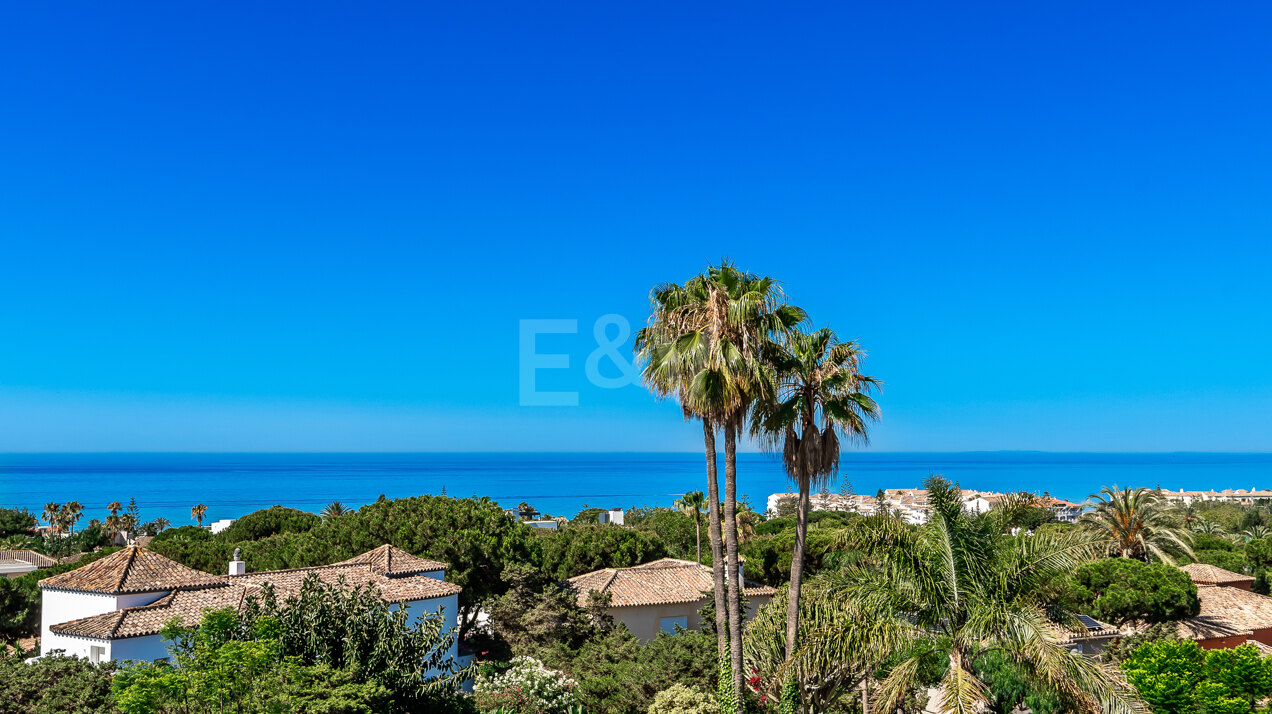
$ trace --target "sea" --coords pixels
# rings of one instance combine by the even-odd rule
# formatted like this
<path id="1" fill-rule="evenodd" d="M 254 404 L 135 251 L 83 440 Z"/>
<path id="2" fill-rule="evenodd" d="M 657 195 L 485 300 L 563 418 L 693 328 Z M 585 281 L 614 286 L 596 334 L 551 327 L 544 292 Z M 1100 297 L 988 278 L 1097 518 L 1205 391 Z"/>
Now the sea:
<path id="1" fill-rule="evenodd" d="M 207 505 L 205 522 L 236 517 L 276 503 L 315 512 L 334 500 L 355 508 L 384 496 L 392 498 L 425 494 L 488 497 L 509 508 L 526 501 L 544 514 L 572 516 L 585 507 L 621 508 L 667 506 L 686 491 L 705 490 L 704 456 L 693 453 L 119 453 L 85 454 L 0 454 L 0 506 L 27 508 L 39 515 L 47 502 L 79 501 L 84 507 L 84 519 L 105 518 L 107 503 L 135 498 L 143 521 L 165 516 L 173 525 L 191 524 L 190 509 L 195 504 Z M 1003 491 L 1029 490 L 1079 502 L 1105 485 L 1159 487 L 1170 489 L 1272 488 L 1272 454 L 1190 453 L 1057 453 L 1029 452 L 896 453 L 863 452 L 843 454 L 839 475 L 826 489 L 874 495 L 879 488 L 919 487 L 930 474 L 942 474 L 967 489 Z M 761 511 L 769 494 L 792 489 L 777 457 L 761 453 L 739 453 L 738 492 Z"/>

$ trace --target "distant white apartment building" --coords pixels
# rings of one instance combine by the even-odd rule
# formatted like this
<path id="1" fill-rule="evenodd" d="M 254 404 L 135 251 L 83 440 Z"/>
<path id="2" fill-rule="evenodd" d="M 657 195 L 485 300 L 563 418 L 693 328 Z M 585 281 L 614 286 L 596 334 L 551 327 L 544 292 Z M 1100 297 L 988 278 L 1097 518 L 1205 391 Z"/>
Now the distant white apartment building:
<path id="1" fill-rule="evenodd" d="M 1241 489 L 1227 489 L 1220 491 L 1211 490 L 1207 491 L 1194 490 L 1188 491 L 1183 489 L 1176 491 L 1163 490 L 1161 493 L 1166 500 L 1187 505 L 1197 502 L 1225 502 L 1251 506 L 1256 500 L 1272 499 L 1272 490 L 1261 490 L 1253 488 L 1249 490 Z"/>
<path id="2" fill-rule="evenodd" d="M 822 493 L 810 495 L 810 509 L 814 511 L 833 511 L 855 513 L 862 515 L 874 515 L 881 509 L 897 514 L 910 524 L 921 524 L 926 522 L 928 505 L 927 492 L 923 489 L 884 489 L 882 503 L 874 496 L 851 494 L 830 494 Z M 983 491 L 967 491 L 963 493 L 964 508 L 971 513 L 986 513 L 1004 498 L 1006 494 Z M 1060 522 L 1073 523 L 1081 514 L 1084 507 L 1080 504 L 1046 496 L 1042 496 L 1043 506 L 1051 510 Z M 795 501 L 798 497 L 797 493 L 774 493 L 767 498 L 767 513 L 771 518 L 779 512 L 779 505 L 785 501 Z"/>

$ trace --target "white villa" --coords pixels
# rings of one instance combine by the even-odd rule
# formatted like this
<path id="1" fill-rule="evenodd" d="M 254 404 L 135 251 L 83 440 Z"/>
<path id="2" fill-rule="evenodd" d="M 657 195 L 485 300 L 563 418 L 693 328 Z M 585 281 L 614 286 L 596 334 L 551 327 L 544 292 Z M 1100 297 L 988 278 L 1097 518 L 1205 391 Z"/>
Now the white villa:
<path id="1" fill-rule="evenodd" d="M 329 583 L 345 582 L 349 586 L 375 583 L 384 599 L 419 616 L 442 611 L 447 631 L 455 629 L 461 587 L 444 581 L 446 564 L 419 558 L 387 544 L 361 555 L 329 566 L 247 573 L 243 560 L 230 561 L 228 575 L 218 576 L 195 570 L 141 547 L 131 546 L 77 569 L 42 580 L 41 657 L 58 650 L 96 662 L 111 660 L 159 661 L 170 656 L 159 630 L 175 617 L 188 627 L 197 624 L 206 610 L 241 606 L 247 596 L 269 582 L 282 598 L 297 591 L 306 577 L 313 574 Z M 452 645 L 451 657 L 458 657 L 457 646 Z"/>

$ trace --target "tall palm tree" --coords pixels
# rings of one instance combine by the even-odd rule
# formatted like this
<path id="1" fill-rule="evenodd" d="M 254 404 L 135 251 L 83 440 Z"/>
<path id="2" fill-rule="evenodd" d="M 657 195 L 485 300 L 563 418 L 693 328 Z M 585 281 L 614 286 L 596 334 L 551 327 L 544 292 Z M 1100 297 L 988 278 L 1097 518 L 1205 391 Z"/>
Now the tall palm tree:
<path id="1" fill-rule="evenodd" d="M 73 532 L 75 524 L 82 518 L 83 505 L 76 501 L 71 501 L 63 506 L 63 518 L 68 527 L 68 532 Z"/>
<path id="2" fill-rule="evenodd" d="M 1063 695 L 1071 711 L 1116 714 L 1147 711 L 1117 669 L 1068 650 L 1060 629 L 1085 630 L 1075 615 L 1047 601 L 1044 584 L 1096 556 L 1103 545 L 1097 534 L 1083 530 L 1037 533 L 1029 537 L 1003 536 L 1004 510 L 977 516 L 964 511 L 960 490 L 936 475 L 926 482 L 929 506 L 928 521 L 916 529 L 889 515 L 866 517 L 845 532 L 841 543 L 858 551 L 863 559 L 825 577 L 826 597 L 848 615 L 824 630 L 805 638 L 792 663 L 798 667 L 802 658 L 817 657 L 821 643 L 851 642 L 880 659 L 892 658 L 889 674 L 876 685 L 872 710 L 895 711 L 905 695 L 918 686 L 922 664 L 938 656 L 949 664 L 937 690 L 941 711 L 971 714 L 988 706 L 987 687 L 975 674 L 975 663 L 982 654 L 997 650 L 1006 655 L 1034 685 Z"/>
<path id="3" fill-rule="evenodd" d="M 1100 493 L 1091 495 L 1087 503 L 1094 508 L 1081 516 L 1080 522 L 1088 529 L 1098 534 L 1106 541 L 1111 552 L 1122 557 L 1146 558 L 1152 555 L 1173 566 L 1175 561 L 1166 548 L 1175 549 L 1192 556 L 1191 535 L 1182 527 L 1173 510 L 1158 491 L 1141 487 L 1121 489 L 1114 486 L 1102 488 Z"/>
<path id="4" fill-rule="evenodd" d="M 153 522 L 155 528 L 157 532 L 161 532 L 172 525 L 169 520 L 163 517 L 157 517 Z"/>
<path id="5" fill-rule="evenodd" d="M 334 501 L 325 507 L 320 514 L 321 518 L 325 521 L 342 516 L 351 511 L 339 501 Z"/>
<path id="6" fill-rule="evenodd" d="M 714 514 L 718 500 L 715 478 L 715 428 L 723 432 L 725 464 L 724 523 L 725 568 L 734 576 L 726 578 L 713 542 L 713 561 L 717 593 L 727 584 L 728 642 L 734 695 L 740 701 L 742 685 L 741 600 L 737 525 L 736 456 L 737 441 L 753 402 L 772 388 L 772 378 L 762 357 L 770 340 L 804 321 L 804 311 L 786 304 L 784 296 L 775 279 L 748 274 L 726 262 L 688 280 L 684 286 L 665 284 L 655 288 L 652 295 L 653 311 L 648 325 L 637 334 L 636 348 L 646 383 L 657 396 L 677 396 L 687 418 L 702 418 L 708 449 L 708 502 Z M 716 532 L 718 516 L 708 524 L 712 536 Z"/>
<path id="7" fill-rule="evenodd" d="M 861 443 L 868 441 L 867 425 L 879 416 L 878 406 L 869 393 L 878 386 L 878 381 L 859 372 L 864 355 L 856 341 L 840 342 L 831 330 L 825 328 L 809 333 L 791 333 L 783 344 L 773 346 L 770 358 L 777 375 L 777 386 L 772 399 L 756 403 L 751 431 L 769 448 L 782 447 L 783 466 L 798 488 L 796 539 L 793 548 L 786 628 L 786 652 L 795 652 L 800 608 L 800 597 L 811 488 L 828 486 L 838 474 L 841 437 Z"/>
<path id="8" fill-rule="evenodd" d="M 673 505 L 679 511 L 693 518 L 696 532 L 696 561 L 701 565 L 701 518 L 703 509 L 706 505 L 706 497 L 702 491 L 687 492 L 682 498 L 676 500 Z"/>
<path id="9" fill-rule="evenodd" d="M 206 505 L 198 504 L 191 508 L 190 514 L 193 519 L 195 519 L 200 527 L 205 516 L 207 509 Z"/>
<path id="10" fill-rule="evenodd" d="M 57 531 L 60 529 L 61 517 L 61 504 L 53 502 L 48 502 L 45 507 L 42 515 L 44 519 L 50 526 L 53 531 Z"/>
<path id="11" fill-rule="evenodd" d="M 108 512 L 112 515 L 117 516 L 123 510 L 123 506 L 120 502 L 116 501 L 111 501 L 107 506 Z"/>

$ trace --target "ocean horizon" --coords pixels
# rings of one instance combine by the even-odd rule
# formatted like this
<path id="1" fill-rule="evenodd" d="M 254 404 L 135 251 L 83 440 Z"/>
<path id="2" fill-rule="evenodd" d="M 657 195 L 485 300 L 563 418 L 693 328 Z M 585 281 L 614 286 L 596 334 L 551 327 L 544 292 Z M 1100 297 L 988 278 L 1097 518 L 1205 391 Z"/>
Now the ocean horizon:
<path id="1" fill-rule="evenodd" d="M 442 493 L 455 497 L 486 496 L 509 508 L 526 501 L 545 514 L 572 516 L 585 507 L 625 508 L 668 505 L 686 491 L 705 490 L 704 456 L 690 452 L 492 453 L 114 453 L 0 454 L 0 505 L 30 509 L 38 515 L 46 502 L 79 501 L 84 507 L 84 521 L 105 516 L 106 503 L 136 498 L 143 521 L 165 516 L 174 525 L 191 524 L 190 507 L 201 502 L 208 507 L 205 523 L 278 504 L 316 512 L 333 500 L 354 508 L 378 499 Z M 873 494 L 879 488 L 918 487 L 929 474 L 942 474 L 967 489 L 1004 491 L 1029 490 L 1079 502 L 1106 485 L 1199 489 L 1272 487 L 1272 453 L 1074 453 L 1005 451 L 1001 452 L 865 452 L 844 454 L 839 479 L 827 487 L 834 493 L 846 487 L 857 493 Z M 791 489 L 777 456 L 760 453 L 739 453 L 738 493 L 761 511 L 769 494 Z"/>

